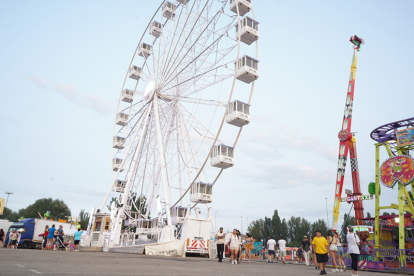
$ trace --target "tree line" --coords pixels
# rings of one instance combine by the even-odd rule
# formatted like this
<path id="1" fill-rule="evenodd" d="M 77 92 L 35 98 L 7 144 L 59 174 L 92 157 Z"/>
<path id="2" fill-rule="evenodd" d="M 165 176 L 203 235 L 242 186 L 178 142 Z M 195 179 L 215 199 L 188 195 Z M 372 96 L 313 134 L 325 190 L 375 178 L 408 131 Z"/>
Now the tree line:
<path id="1" fill-rule="evenodd" d="M 4 208 L 3 215 L 0 215 L 0 219 L 6 219 L 10 221 L 15 222 L 22 218 L 39 218 L 49 211 L 51 220 L 58 221 L 59 219 L 66 220 L 72 215 L 70 209 L 64 201 L 59 199 L 46 198 L 42 198 L 37 200 L 25 208 L 20 209 L 16 212 L 8 208 Z M 82 229 L 86 229 L 87 227 L 90 215 L 82 209 L 79 214 L 80 224 Z"/>

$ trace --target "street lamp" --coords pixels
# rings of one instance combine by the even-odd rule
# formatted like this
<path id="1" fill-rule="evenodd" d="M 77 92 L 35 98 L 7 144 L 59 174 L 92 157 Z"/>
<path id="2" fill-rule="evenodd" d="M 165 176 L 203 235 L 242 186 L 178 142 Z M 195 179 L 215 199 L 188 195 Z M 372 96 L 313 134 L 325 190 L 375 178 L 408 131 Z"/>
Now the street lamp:
<path id="1" fill-rule="evenodd" d="M 10 194 L 13 194 L 13 192 L 10 192 L 6 191 L 5 194 L 7 194 L 7 198 L 5 207 L 7 207 L 8 199 Z"/>

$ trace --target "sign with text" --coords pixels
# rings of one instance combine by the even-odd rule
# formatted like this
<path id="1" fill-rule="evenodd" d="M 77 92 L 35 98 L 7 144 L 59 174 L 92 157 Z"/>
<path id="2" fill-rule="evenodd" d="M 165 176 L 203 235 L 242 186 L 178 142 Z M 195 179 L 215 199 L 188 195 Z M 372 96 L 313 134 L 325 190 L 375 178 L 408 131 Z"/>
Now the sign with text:
<path id="1" fill-rule="evenodd" d="M 374 196 L 372 195 L 361 195 L 359 196 L 355 196 L 345 197 L 341 198 L 341 202 L 351 202 L 365 200 L 370 200 L 374 199 Z"/>
<path id="2" fill-rule="evenodd" d="M 414 144 L 414 126 L 413 128 L 409 128 L 401 130 L 399 130 L 395 132 L 396 134 L 397 142 L 398 146 L 407 146 L 413 144 Z"/>

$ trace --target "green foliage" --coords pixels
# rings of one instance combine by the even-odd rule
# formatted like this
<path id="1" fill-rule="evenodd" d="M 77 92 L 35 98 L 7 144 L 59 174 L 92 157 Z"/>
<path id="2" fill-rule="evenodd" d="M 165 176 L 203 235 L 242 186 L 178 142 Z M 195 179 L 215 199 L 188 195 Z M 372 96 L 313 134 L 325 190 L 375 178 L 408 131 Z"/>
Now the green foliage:
<path id="1" fill-rule="evenodd" d="M 80 220 L 79 224 L 81 225 L 81 229 L 84 230 L 88 229 L 87 228 L 90 216 L 89 213 L 88 213 L 84 211 L 86 210 L 82 209 L 79 214 L 79 218 Z"/>
<path id="2" fill-rule="evenodd" d="M 0 216 L 1 219 L 6 219 L 13 222 L 17 221 L 19 217 L 19 214 L 6 207 L 5 206 L 3 213 L 4 214 Z"/>
<path id="3" fill-rule="evenodd" d="M 264 230 L 264 220 L 262 219 L 258 219 L 260 220 L 255 220 L 251 222 L 250 223 L 248 227 L 248 233 L 250 233 L 257 241 L 261 241 L 265 237 Z"/>
<path id="4" fill-rule="evenodd" d="M 32 218 L 40 218 L 39 213 L 42 215 L 48 211 L 50 211 L 50 216 L 53 220 L 66 219 L 68 216 L 72 216 L 69 207 L 65 204 L 63 200 L 49 198 L 37 199 L 33 204 L 32 204 L 25 208 L 20 209 L 18 213 L 19 217 Z"/>
<path id="5" fill-rule="evenodd" d="M 347 232 L 346 228 L 350 225 L 356 225 L 355 217 L 353 216 L 349 216 L 349 218 L 347 214 L 344 214 L 344 221 L 341 228 L 341 238 L 344 243 L 348 243 L 347 242 L 346 236 Z"/>
<path id="6" fill-rule="evenodd" d="M 303 218 L 298 217 L 294 217 L 292 216 L 290 220 L 287 223 L 288 231 L 289 245 L 292 246 L 298 247 L 301 243 L 303 240 L 303 236 L 310 234 L 311 226 L 310 222 Z"/>
<path id="7" fill-rule="evenodd" d="M 276 240 L 282 235 L 280 233 L 281 229 L 281 225 L 282 223 L 277 210 L 274 210 L 274 214 L 273 214 L 271 223 L 272 227 L 272 234 Z"/>
<path id="8" fill-rule="evenodd" d="M 325 220 L 321 219 L 320 219 L 313 223 L 312 222 L 311 229 L 312 233 L 318 230 L 320 230 L 322 234 L 322 236 L 327 237 L 327 234 L 329 229 L 327 225 Z"/>
<path id="9" fill-rule="evenodd" d="M 286 240 L 288 244 L 290 240 L 289 233 L 287 223 L 285 219 L 284 217 L 281 223 L 280 234 L 280 236 L 283 236 L 285 240 Z M 280 239 L 280 237 L 276 237 L 276 240 Z"/>

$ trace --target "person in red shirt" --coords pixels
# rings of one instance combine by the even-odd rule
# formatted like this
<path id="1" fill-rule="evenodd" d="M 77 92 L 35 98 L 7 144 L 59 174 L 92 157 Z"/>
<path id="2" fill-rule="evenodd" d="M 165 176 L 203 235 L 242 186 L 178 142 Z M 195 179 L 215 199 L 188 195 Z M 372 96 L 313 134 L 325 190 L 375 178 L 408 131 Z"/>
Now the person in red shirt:
<path id="1" fill-rule="evenodd" d="M 49 232 L 49 227 L 50 226 L 46 225 L 45 230 L 43 237 L 42 250 L 46 250 L 47 237 Z"/>

